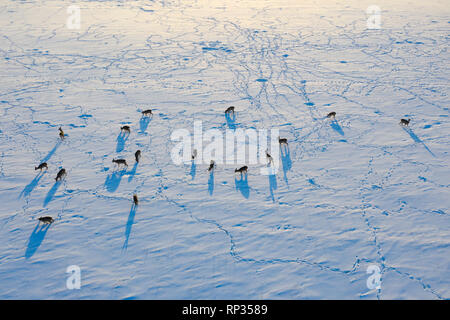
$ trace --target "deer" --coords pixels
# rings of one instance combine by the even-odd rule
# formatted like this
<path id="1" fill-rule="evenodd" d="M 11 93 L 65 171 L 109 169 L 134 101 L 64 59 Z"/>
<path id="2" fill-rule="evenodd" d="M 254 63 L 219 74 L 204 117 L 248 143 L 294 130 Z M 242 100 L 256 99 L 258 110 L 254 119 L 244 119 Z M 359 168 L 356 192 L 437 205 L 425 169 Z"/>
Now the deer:
<path id="1" fill-rule="evenodd" d="M 36 167 L 35 166 L 35 170 L 39 170 L 41 171 L 45 168 L 47 170 L 48 170 L 48 166 L 46 162 L 44 162 L 40 164 Z"/>
<path id="2" fill-rule="evenodd" d="M 214 169 L 215 165 L 215 164 L 214 160 L 211 160 L 210 165 L 208 169 L 209 172 Z"/>
<path id="3" fill-rule="evenodd" d="M 65 169 L 63 168 L 61 169 L 60 169 L 56 176 L 55 181 L 60 181 L 64 178 L 66 177 L 67 173 Z"/>
<path id="4" fill-rule="evenodd" d="M 153 115 L 152 111 L 151 109 L 147 109 L 147 110 L 142 111 L 142 115 L 144 116 L 148 116 Z"/>
<path id="5" fill-rule="evenodd" d="M 243 174 L 247 174 L 248 168 L 247 166 L 244 166 L 238 169 L 235 169 L 235 173 L 241 173 L 241 175 Z"/>
<path id="6" fill-rule="evenodd" d="M 135 159 L 137 163 L 138 161 L 138 164 L 141 157 L 141 151 L 139 150 L 137 150 L 135 154 Z"/>
<path id="7" fill-rule="evenodd" d="M 54 222 L 54 219 L 52 217 L 48 216 L 46 216 L 38 218 L 39 221 L 45 224 L 50 224 Z"/>
<path id="8" fill-rule="evenodd" d="M 121 132 L 126 132 L 130 133 L 130 127 L 127 125 L 121 127 Z"/>
<path id="9" fill-rule="evenodd" d="M 121 165 L 125 165 L 123 166 L 128 167 L 128 165 L 125 159 L 113 159 L 112 162 L 117 164 L 118 168 Z"/>
<path id="10" fill-rule="evenodd" d="M 60 140 L 64 140 L 65 136 L 65 134 L 61 127 L 59 127 L 58 131 L 59 129 L 59 137 L 62 139 Z"/>
<path id="11" fill-rule="evenodd" d="M 408 126 L 410 122 L 411 119 L 405 120 L 407 119 L 401 119 L 399 123 L 400 125 L 404 126 Z"/>
<path id="12" fill-rule="evenodd" d="M 228 107 L 225 111 L 226 114 L 233 113 L 234 115 L 235 110 L 234 112 L 235 107 L 233 106 Z"/>
<path id="13" fill-rule="evenodd" d="M 334 120 L 336 115 L 336 112 L 330 112 L 329 114 L 328 112 L 327 118 L 330 118 Z"/>
<path id="14" fill-rule="evenodd" d="M 282 138 L 278 137 L 280 138 L 277 140 L 279 140 L 279 144 L 281 145 L 285 144 L 283 145 L 288 145 L 287 139 L 286 138 Z"/>

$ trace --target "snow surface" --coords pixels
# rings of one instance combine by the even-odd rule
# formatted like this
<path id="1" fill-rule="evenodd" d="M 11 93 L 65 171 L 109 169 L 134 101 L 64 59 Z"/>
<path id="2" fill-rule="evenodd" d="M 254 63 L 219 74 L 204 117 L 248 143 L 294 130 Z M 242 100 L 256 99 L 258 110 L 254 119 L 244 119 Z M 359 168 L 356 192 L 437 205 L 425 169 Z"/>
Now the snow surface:
<path id="1" fill-rule="evenodd" d="M 449 43 L 450 7 L 447 0 L 409 1 L 364 0 L 154 1 L 3 1 L 0 5 L 0 299 L 449 299 L 450 295 L 449 88 Z M 170 161 L 170 134 L 181 127 L 192 131 L 194 120 L 202 120 L 205 128 L 228 129 L 223 112 L 229 105 L 236 105 L 236 128 L 277 128 L 289 141 L 290 150 L 277 177 L 260 175 L 258 168 L 249 168 L 248 185 L 234 181 L 234 166 L 218 166 L 212 178 L 204 166 L 177 166 Z M 66 267 L 77 264 L 81 269 L 81 290 L 66 289 Z M 366 286 L 368 265 L 378 265 L 382 270 L 381 290 L 371 290 Z M 381 9 L 381 30 L 367 29 L 366 7 L 377 4 Z M 81 29 L 67 29 L 67 8 L 71 3 L 81 7 Z M 125 156 L 131 164 L 125 172 L 115 172 L 111 159 Z M 41 229 L 37 219 L 48 214 L 57 220 L 48 228 Z M 61 166 L 69 171 L 65 182 L 55 185 L 54 177 Z M 141 120 L 140 110 L 153 107 L 155 114 L 149 123 Z M 120 126 L 127 124 L 133 129 L 128 140 L 118 138 Z M 33 166 L 47 160 L 49 172 L 37 176 Z M 133 211 L 130 200 L 136 191 L 142 203 Z M 132 159 L 137 148 L 142 150 L 141 163 L 136 167 Z M 410 130 L 399 126 L 399 118 L 411 118 Z M 58 126 L 62 126 L 68 138 L 58 142 Z M 324 118 L 329 111 L 337 111 L 336 123 Z"/>

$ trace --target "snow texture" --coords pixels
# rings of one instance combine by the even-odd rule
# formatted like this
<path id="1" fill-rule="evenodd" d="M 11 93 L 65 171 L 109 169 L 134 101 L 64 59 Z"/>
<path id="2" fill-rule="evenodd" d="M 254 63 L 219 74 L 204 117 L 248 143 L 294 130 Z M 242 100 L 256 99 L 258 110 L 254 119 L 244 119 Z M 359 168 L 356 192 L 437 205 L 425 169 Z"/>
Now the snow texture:
<path id="1" fill-rule="evenodd" d="M 260 0 L 226 1 L 119 1 L 3 0 L 0 5 L 0 299 L 450 299 L 450 256 L 449 57 L 450 7 L 447 0 L 409 1 Z M 234 165 L 218 165 L 212 175 L 207 170 L 208 165 L 175 165 L 170 159 L 172 131 L 185 128 L 191 131 L 195 120 L 202 120 L 204 129 L 250 128 L 277 129 L 289 142 L 289 152 L 281 160 L 282 168 L 276 176 L 262 176 L 257 167 L 249 167 L 248 181 L 235 180 Z M 81 290 L 66 289 L 67 267 L 74 264 L 81 267 Z M 381 8 L 381 29 L 368 29 L 366 9 L 373 4 Z M 369 265 L 381 268 L 381 289 L 370 290 L 367 285 Z M 69 5 L 81 7 L 81 29 L 70 29 L 67 25 Z M 236 106 L 236 123 L 227 123 L 223 111 L 231 105 Z M 130 167 L 118 171 L 113 165 L 112 158 L 126 158 Z M 53 216 L 56 222 L 45 228 L 37 222 L 40 216 Z M 55 184 L 56 173 L 63 167 L 69 172 L 65 180 Z M 155 110 L 152 119 L 141 118 L 141 111 L 148 108 Z M 33 168 L 45 160 L 49 170 L 41 174 Z M 123 124 L 132 127 L 130 136 L 119 135 Z M 134 164 L 134 151 L 143 150 L 140 164 Z M 140 205 L 132 207 L 132 194 L 139 194 Z M 400 118 L 411 119 L 409 127 L 399 126 Z M 325 117 L 331 110 L 337 113 L 335 122 Z M 60 125 L 66 134 L 64 142 L 58 139 Z"/>

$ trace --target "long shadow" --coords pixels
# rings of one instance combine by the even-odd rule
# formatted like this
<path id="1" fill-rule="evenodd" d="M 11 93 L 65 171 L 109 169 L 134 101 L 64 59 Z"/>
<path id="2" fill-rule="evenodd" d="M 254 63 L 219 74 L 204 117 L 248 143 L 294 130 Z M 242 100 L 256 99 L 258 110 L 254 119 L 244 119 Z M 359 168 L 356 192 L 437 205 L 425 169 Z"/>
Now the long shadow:
<path id="1" fill-rule="evenodd" d="M 241 175 L 240 179 L 237 179 L 237 177 L 235 177 L 235 181 L 236 189 L 240 191 L 243 196 L 248 199 L 249 198 L 250 190 L 248 184 L 247 174 L 242 174 L 244 175 Z"/>
<path id="2" fill-rule="evenodd" d="M 285 147 L 280 146 L 280 151 L 283 169 L 284 181 L 285 179 L 286 184 L 288 184 L 287 171 L 289 171 L 290 170 L 292 166 L 292 162 L 290 158 L 290 150 L 288 146 L 283 146 Z"/>
<path id="3" fill-rule="evenodd" d="M 408 133 L 413 140 L 414 142 L 422 144 L 429 153 L 434 157 L 436 157 L 435 155 L 428 147 L 410 128 L 402 127 L 404 131 Z"/>
<path id="4" fill-rule="evenodd" d="M 120 152 L 124 150 L 125 143 L 128 139 L 129 138 L 129 134 L 125 133 L 120 133 L 117 138 L 117 141 L 116 152 Z"/>
<path id="5" fill-rule="evenodd" d="M 104 184 L 106 188 L 109 192 L 113 192 L 116 191 L 120 184 L 122 178 L 125 173 L 125 170 L 121 170 L 123 171 L 116 171 L 108 175 L 106 179 Z"/>
<path id="6" fill-rule="evenodd" d="M 129 175 L 128 182 L 131 182 L 133 179 L 135 175 L 137 170 L 138 162 L 135 162 L 135 163 L 131 171 L 128 172 Z"/>
<path id="7" fill-rule="evenodd" d="M 135 215 L 137 208 L 137 206 L 133 204 L 132 205 L 128 218 L 128 220 L 126 225 L 125 236 L 125 240 L 122 248 L 123 250 L 127 250 L 128 246 L 129 237 L 131 233 L 132 226 L 134 222 Z"/>
<path id="8" fill-rule="evenodd" d="M 208 182 L 208 190 L 210 195 L 212 195 L 214 190 L 214 170 L 212 170 L 211 169 L 210 174 Z"/>
<path id="9" fill-rule="evenodd" d="M 230 114 L 226 113 L 225 116 L 226 121 L 229 128 L 233 130 L 236 129 L 236 122 L 235 124 L 236 117 L 234 113 L 233 114 L 232 112 L 233 116 L 230 116 Z"/>
<path id="10" fill-rule="evenodd" d="M 46 157 L 44 157 L 41 161 L 41 163 L 46 162 L 51 158 L 61 144 L 61 140 L 58 140 L 56 144 L 55 145 L 52 150 L 50 150 Z"/>
<path id="11" fill-rule="evenodd" d="M 341 135 L 343 136 L 345 135 L 343 130 L 339 124 L 336 120 L 332 120 L 330 124 L 331 127 L 337 132 Z"/>
<path id="12" fill-rule="evenodd" d="M 45 208 L 48 204 L 53 198 L 56 192 L 61 184 L 61 181 L 56 181 L 52 187 L 47 194 L 46 198 L 44 200 L 44 206 Z"/>
<path id="13" fill-rule="evenodd" d="M 192 160 L 191 163 L 191 167 L 189 175 L 190 174 L 192 178 L 192 181 L 195 177 L 196 173 L 196 167 L 195 160 Z"/>
<path id="14" fill-rule="evenodd" d="M 143 116 L 140 120 L 140 133 L 145 133 L 146 129 L 147 131 L 148 126 L 152 119 L 151 117 Z"/>
<path id="15" fill-rule="evenodd" d="M 39 223 L 37 225 L 30 236 L 25 254 L 25 258 L 28 259 L 34 255 L 34 254 L 41 244 L 50 226 L 50 224 L 45 224 L 43 225 Z"/>
<path id="16" fill-rule="evenodd" d="M 42 172 L 39 172 L 35 177 L 22 191 L 19 196 L 19 198 L 28 196 L 33 190 L 37 185 L 44 174 L 43 170 Z"/>
<path id="17" fill-rule="evenodd" d="M 274 194 L 274 190 L 278 189 L 277 188 L 277 184 L 276 175 L 268 175 L 269 183 L 270 192 L 271 196 L 273 202 L 275 202 Z"/>
<path id="18" fill-rule="evenodd" d="M 28 185 L 24 188 L 19 196 L 19 198 L 29 195 L 37 185 L 42 177 L 44 173 L 44 171 L 40 171 L 35 177 Z M 61 144 L 61 140 L 58 140 L 54 147 L 49 152 L 41 161 L 40 163 L 43 163 L 49 161 L 49 160 L 53 155 Z"/>

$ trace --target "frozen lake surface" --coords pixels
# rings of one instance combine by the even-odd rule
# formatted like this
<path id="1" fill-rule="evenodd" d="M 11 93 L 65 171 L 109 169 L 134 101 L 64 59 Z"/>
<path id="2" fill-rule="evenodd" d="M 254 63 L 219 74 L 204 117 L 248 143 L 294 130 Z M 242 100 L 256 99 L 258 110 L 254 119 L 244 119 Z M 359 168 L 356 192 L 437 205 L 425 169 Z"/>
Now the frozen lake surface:
<path id="1" fill-rule="evenodd" d="M 19 1 L 3 0 L 0 7 L 0 299 L 450 299 L 450 195 L 449 54 L 450 8 L 447 0 L 411 1 L 344 1 L 320 0 L 223 1 Z M 234 165 L 218 165 L 211 178 L 206 165 L 175 165 L 170 159 L 172 131 L 184 128 L 192 131 L 194 121 L 202 120 L 204 129 L 229 129 L 223 111 L 230 105 L 236 106 L 235 128 L 277 128 L 289 142 L 289 154 L 284 156 L 277 176 L 260 176 L 258 166 L 250 166 L 247 185 L 235 180 Z M 81 267 L 81 290 L 66 289 L 67 268 L 73 264 Z M 381 21 L 380 29 L 368 29 L 366 8 L 379 5 Z M 368 267 L 374 265 L 381 269 L 381 288 L 368 289 Z M 69 4 L 80 6 L 81 29 L 68 28 Z M 129 168 L 123 171 L 114 170 L 112 158 L 128 158 Z M 63 167 L 69 172 L 63 183 L 55 183 L 56 172 Z M 56 221 L 45 229 L 36 219 L 51 215 Z M 118 136 L 122 125 L 130 125 L 132 134 L 125 140 Z M 152 108 L 155 114 L 149 122 L 141 118 L 140 110 Z M 50 170 L 40 175 L 33 168 L 45 160 Z M 142 150 L 142 161 L 136 166 L 133 159 L 135 150 Z M 412 119 L 408 130 L 398 125 L 400 118 Z M 141 205 L 132 209 L 132 193 L 138 193 Z M 68 136 L 62 143 L 57 136 L 60 125 Z M 338 112 L 334 123 L 324 117 L 331 111 Z"/>

